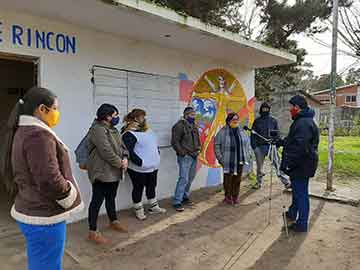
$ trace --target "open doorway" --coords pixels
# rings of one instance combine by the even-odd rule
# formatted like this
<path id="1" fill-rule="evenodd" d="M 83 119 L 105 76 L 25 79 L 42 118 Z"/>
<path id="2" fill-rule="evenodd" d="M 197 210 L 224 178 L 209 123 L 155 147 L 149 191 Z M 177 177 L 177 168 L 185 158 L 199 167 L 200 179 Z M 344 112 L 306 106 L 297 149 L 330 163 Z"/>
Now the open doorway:
<path id="1" fill-rule="evenodd" d="M 27 90 L 34 86 L 38 86 L 38 59 L 34 58 L 19 56 L 4 54 L 0 54 L 0 129 L 8 118 L 14 106 L 19 99 L 23 97 Z M 13 223 L 9 214 L 13 201 L 5 191 L 3 184 L 0 178 L 0 230 L 4 231 L 6 227 Z"/>

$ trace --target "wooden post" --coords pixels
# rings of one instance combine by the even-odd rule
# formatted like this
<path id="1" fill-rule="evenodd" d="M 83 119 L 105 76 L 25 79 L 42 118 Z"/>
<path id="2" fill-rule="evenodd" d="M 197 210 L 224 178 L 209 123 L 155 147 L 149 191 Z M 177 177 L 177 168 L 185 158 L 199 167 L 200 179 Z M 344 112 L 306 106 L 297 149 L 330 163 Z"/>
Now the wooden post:
<path id="1" fill-rule="evenodd" d="M 331 81 L 330 108 L 329 125 L 328 148 L 329 155 L 328 158 L 327 183 L 327 191 L 333 191 L 333 183 L 334 161 L 335 154 L 334 147 L 335 120 L 336 98 L 336 92 L 337 84 L 336 86 L 337 68 L 337 43 L 338 35 L 337 37 L 338 31 L 338 0 L 333 0 L 333 18 L 332 49 L 332 53 L 331 76 Z"/>

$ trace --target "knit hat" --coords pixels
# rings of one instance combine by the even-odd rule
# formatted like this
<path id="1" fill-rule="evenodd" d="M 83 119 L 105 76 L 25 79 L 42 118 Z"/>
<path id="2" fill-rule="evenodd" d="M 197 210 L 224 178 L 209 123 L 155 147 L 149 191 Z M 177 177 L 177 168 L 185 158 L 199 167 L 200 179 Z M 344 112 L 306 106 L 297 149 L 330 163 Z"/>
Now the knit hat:
<path id="1" fill-rule="evenodd" d="M 233 118 L 237 116 L 237 114 L 235 113 L 229 113 L 227 116 L 226 120 L 226 124 L 229 124 L 233 119 Z"/>
<path id="2" fill-rule="evenodd" d="M 296 95 L 290 99 L 289 102 L 291 104 L 295 106 L 297 105 L 299 107 L 303 110 L 307 108 L 308 108 L 308 104 L 305 98 L 306 97 L 304 97 L 300 95 Z"/>
<path id="3" fill-rule="evenodd" d="M 194 108 L 190 106 L 189 106 L 185 108 L 183 113 L 184 115 L 185 116 L 193 112 L 195 112 Z"/>

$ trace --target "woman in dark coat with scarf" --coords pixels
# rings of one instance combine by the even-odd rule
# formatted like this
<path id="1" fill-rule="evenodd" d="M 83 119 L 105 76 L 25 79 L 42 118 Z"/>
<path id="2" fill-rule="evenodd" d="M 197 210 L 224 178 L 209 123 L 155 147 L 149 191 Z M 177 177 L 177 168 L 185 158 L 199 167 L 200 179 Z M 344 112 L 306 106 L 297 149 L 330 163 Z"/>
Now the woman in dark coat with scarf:
<path id="1" fill-rule="evenodd" d="M 224 176 L 224 183 L 225 197 L 224 202 L 230 205 L 239 203 L 240 186 L 242 178 L 242 174 L 244 165 L 249 164 L 251 156 L 251 152 L 250 139 L 239 125 L 239 116 L 234 113 L 229 113 L 226 119 L 226 124 L 218 133 L 215 138 L 215 154 L 218 161 L 223 168 Z"/>

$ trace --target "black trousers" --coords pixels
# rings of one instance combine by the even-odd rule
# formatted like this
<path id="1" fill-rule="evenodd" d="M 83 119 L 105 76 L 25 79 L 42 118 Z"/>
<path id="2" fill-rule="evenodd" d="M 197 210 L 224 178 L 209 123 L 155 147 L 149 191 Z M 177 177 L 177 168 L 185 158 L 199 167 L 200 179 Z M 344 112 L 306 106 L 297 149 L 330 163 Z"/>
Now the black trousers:
<path id="1" fill-rule="evenodd" d="M 128 173 L 129 175 L 133 185 L 132 198 L 134 204 L 141 203 L 142 199 L 144 188 L 146 189 L 146 196 L 148 200 L 150 200 L 156 198 L 157 175 L 158 171 L 157 170 L 153 172 L 149 173 L 142 173 L 134 171 L 135 170 L 128 169 Z"/>
<path id="2" fill-rule="evenodd" d="M 117 190 L 119 185 L 119 181 L 113 182 L 102 182 L 96 180 L 92 186 L 92 199 L 89 207 L 88 220 L 89 224 L 89 228 L 92 232 L 97 230 L 97 221 L 100 209 L 102 205 L 105 199 L 105 205 L 107 214 L 110 222 L 116 221 L 117 219 L 115 199 L 117 194 Z"/>

